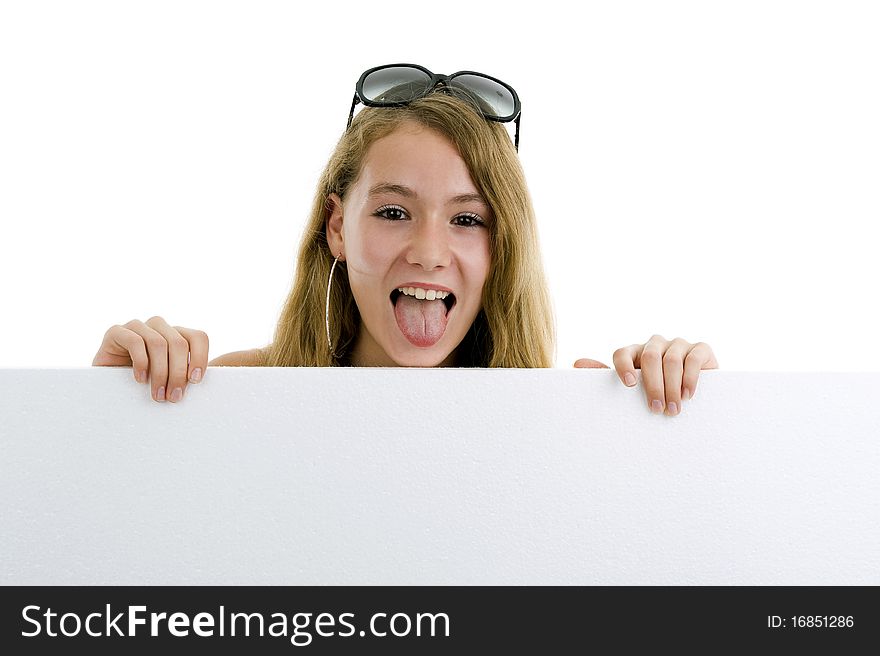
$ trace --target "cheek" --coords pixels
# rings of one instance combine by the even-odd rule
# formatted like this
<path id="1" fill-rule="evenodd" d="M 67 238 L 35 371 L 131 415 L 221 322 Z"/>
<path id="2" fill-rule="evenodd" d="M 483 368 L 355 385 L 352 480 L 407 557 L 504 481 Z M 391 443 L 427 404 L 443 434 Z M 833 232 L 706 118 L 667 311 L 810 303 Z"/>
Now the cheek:
<path id="1" fill-rule="evenodd" d="M 491 256 L 489 238 L 487 233 L 482 239 L 476 240 L 472 240 L 467 246 L 463 260 L 467 263 L 467 267 L 468 285 L 477 292 L 481 291 L 486 280 L 491 267 Z"/>
<path id="2" fill-rule="evenodd" d="M 380 226 L 368 224 L 352 235 L 351 263 L 356 269 L 367 275 L 379 273 L 384 269 L 392 258 L 394 250 L 394 242 L 393 235 L 389 235 L 388 231 L 382 230 Z"/>

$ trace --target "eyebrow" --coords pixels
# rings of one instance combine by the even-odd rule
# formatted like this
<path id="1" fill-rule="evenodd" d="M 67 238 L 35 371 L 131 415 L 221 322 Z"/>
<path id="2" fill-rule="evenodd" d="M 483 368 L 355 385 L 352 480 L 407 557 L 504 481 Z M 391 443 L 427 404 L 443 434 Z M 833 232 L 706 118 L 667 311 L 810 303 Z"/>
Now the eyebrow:
<path id="1" fill-rule="evenodd" d="M 370 188 L 368 195 L 369 198 L 385 193 L 396 194 L 408 198 L 418 199 L 418 195 L 414 190 L 404 185 L 389 183 L 378 183 Z M 483 196 L 478 193 L 464 193 L 452 197 L 448 200 L 448 204 L 464 203 L 471 202 L 478 202 L 488 207 L 488 204 Z"/>

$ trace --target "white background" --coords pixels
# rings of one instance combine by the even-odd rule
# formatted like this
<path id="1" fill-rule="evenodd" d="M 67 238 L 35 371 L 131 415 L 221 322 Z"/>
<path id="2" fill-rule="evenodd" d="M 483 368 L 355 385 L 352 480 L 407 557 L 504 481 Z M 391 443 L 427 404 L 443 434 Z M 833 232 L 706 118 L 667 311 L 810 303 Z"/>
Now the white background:
<path id="1" fill-rule="evenodd" d="M 267 344 L 292 279 L 298 244 L 320 172 L 345 125 L 356 79 L 366 67 L 408 61 L 442 73 L 474 69 L 510 82 L 523 101 L 520 153 L 539 220 L 545 262 L 557 311 L 560 368 L 584 356 L 610 363 L 613 349 L 659 334 L 712 344 L 723 370 L 880 371 L 876 299 L 880 164 L 880 9 L 872 2 L 627 2 L 498 4 L 453 1 L 436 4 L 380 2 L 1 2 L 0 15 L 0 366 L 88 366 L 108 326 L 160 313 L 169 323 L 203 329 L 211 336 L 211 355 Z"/>

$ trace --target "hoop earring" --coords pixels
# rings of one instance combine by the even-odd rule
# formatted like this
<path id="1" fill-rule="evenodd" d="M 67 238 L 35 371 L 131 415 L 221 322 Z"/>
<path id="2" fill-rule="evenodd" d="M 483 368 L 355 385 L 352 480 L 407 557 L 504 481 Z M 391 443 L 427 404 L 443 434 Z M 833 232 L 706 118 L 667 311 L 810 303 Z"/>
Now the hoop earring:
<path id="1" fill-rule="evenodd" d="M 329 352 L 332 358 L 339 358 L 340 356 L 334 352 L 330 334 L 329 313 L 330 293 L 332 279 L 335 267 L 342 254 L 341 252 L 334 260 L 328 280 L 325 310 L 325 320 L 327 337 Z"/>

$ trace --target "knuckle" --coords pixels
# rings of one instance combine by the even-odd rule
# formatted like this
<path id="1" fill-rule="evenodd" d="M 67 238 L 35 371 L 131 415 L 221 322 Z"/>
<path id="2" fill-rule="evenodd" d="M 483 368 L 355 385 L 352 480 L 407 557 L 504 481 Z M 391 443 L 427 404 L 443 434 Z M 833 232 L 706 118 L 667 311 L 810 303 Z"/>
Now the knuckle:
<path id="1" fill-rule="evenodd" d="M 659 352 L 652 350 L 645 350 L 641 356 L 641 362 L 656 363 L 660 362 L 660 356 Z"/>
<path id="2" fill-rule="evenodd" d="M 699 353 L 694 351 L 695 350 L 691 350 L 685 357 L 684 362 L 685 360 L 685 363 L 691 362 L 698 359 L 700 357 Z"/>
<path id="3" fill-rule="evenodd" d="M 160 351 L 164 352 L 167 348 L 167 343 L 165 339 L 160 335 L 156 335 L 154 336 L 149 336 L 143 339 L 146 345 L 150 350 Z"/>
<path id="4" fill-rule="evenodd" d="M 164 322 L 164 320 L 161 316 L 155 315 L 151 317 L 145 322 L 148 326 L 149 325 L 156 323 Z"/>
<path id="5" fill-rule="evenodd" d="M 189 344 L 185 338 L 178 334 L 172 338 L 168 343 L 170 348 L 177 350 L 188 350 Z"/>

